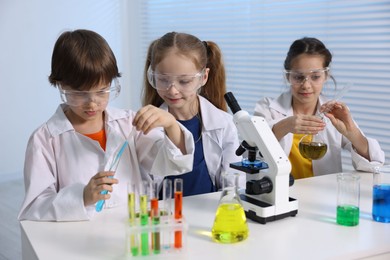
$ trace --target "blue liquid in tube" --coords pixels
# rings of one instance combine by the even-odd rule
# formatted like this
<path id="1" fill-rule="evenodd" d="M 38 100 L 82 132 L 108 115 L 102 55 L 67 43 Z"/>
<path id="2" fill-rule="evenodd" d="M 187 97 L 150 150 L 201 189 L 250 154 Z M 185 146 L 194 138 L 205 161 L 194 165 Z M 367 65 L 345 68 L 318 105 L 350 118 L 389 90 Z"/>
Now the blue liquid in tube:
<path id="1" fill-rule="evenodd" d="M 374 185 L 373 190 L 373 204 L 372 215 L 374 220 L 380 222 L 390 223 L 390 184 L 383 184 L 381 185 Z"/>

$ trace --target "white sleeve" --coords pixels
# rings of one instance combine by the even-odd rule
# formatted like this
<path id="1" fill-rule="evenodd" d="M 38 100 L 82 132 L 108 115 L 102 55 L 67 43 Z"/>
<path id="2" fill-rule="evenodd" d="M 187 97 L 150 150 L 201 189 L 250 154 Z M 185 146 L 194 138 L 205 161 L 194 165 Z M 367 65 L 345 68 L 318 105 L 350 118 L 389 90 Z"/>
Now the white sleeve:
<path id="1" fill-rule="evenodd" d="M 155 128 L 146 135 L 139 133 L 135 141 L 138 158 L 142 169 L 149 174 L 160 176 L 172 175 L 176 175 L 188 172 L 192 170 L 194 153 L 195 148 L 192 134 L 183 126 L 179 123 L 181 129 L 184 134 L 186 151 L 184 155 L 179 148 L 175 145 L 172 142 L 164 132 L 163 128 Z"/>
<path id="2" fill-rule="evenodd" d="M 385 160 L 385 155 L 379 144 L 377 140 L 370 138 L 366 137 L 368 142 L 369 155 L 370 159 L 369 161 L 365 158 L 361 156 L 353 149 L 351 149 L 351 155 L 353 167 L 357 170 L 361 171 L 372 172 L 374 171 L 374 167 L 383 165 Z"/>
<path id="3" fill-rule="evenodd" d="M 50 137 L 40 132 L 32 135 L 28 143 L 26 152 L 24 170 L 25 192 L 25 198 L 18 216 L 19 220 L 63 221 L 85 220 L 89 219 L 87 212 L 84 206 L 83 197 L 84 184 L 78 183 L 62 188 L 58 193 L 57 171 L 54 152 L 50 142 Z"/>
<path id="4" fill-rule="evenodd" d="M 263 117 L 268 123 L 271 129 L 272 129 L 273 125 L 285 118 L 281 115 L 276 116 L 274 112 L 273 114 L 270 108 L 270 104 L 272 100 L 271 98 L 265 97 L 258 101 L 255 106 L 254 113 L 253 115 Z"/>

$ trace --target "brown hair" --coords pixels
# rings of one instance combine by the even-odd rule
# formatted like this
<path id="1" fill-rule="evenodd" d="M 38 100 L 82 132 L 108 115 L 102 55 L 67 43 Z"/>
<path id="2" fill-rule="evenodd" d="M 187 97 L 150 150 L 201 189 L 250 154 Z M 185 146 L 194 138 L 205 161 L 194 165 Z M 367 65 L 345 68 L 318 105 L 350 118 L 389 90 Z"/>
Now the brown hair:
<path id="1" fill-rule="evenodd" d="M 323 66 L 328 67 L 332 60 L 332 55 L 322 42 L 316 38 L 304 37 L 293 42 L 288 52 L 284 63 L 284 67 L 286 70 L 290 70 L 292 61 L 298 56 L 302 54 L 317 55 L 324 57 L 324 62 Z"/>
<path id="2" fill-rule="evenodd" d="M 70 87 L 75 90 L 88 90 L 101 83 L 109 84 L 115 77 L 120 77 L 115 57 L 110 47 L 103 37 L 95 32 L 87 30 L 76 30 L 62 33 L 56 42 L 53 50 L 51 66 L 51 73 L 49 77 L 49 81 L 53 86 L 57 86 L 63 84 Z"/>
<path id="3" fill-rule="evenodd" d="M 291 69 L 291 65 L 294 59 L 300 55 L 303 54 L 316 55 L 324 57 L 324 62 L 323 67 L 329 67 L 332 61 L 332 55 L 330 51 L 326 47 L 323 42 L 316 38 L 308 37 L 303 37 L 303 38 L 295 40 L 291 45 L 287 54 L 286 58 L 284 62 L 284 67 L 287 71 Z M 329 75 L 331 80 L 333 81 L 337 88 L 336 79 L 331 75 Z"/>
<path id="4" fill-rule="evenodd" d="M 147 71 L 150 65 L 153 70 L 162 61 L 168 51 L 174 48 L 181 54 L 191 59 L 199 70 L 206 68 L 210 69 L 207 82 L 200 90 L 199 94 L 209 100 L 213 105 L 222 110 L 227 111 L 226 103 L 224 99 L 224 95 L 226 91 L 226 78 L 224 65 L 221 51 L 217 44 L 211 41 L 203 42 L 196 37 L 192 35 L 184 33 L 170 32 L 151 43 L 148 49 L 144 72 L 144 84 L 142 101 L 143 105 L 151 104 L 156 106 L 160 106 L 164 102 L 153 87 L 149 84 L 147 77 Z"/>

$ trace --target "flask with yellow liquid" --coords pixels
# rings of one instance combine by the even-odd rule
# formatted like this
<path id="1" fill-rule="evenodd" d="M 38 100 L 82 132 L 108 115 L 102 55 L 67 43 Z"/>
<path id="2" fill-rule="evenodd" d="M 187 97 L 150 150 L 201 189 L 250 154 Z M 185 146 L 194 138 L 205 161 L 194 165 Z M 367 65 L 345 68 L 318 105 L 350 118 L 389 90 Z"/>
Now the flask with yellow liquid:
<path id="1" fill-rule="evenodd" d="M 324 157 L 326 153 L 328 148 L 326 143 L 325 143 L 319 133 L 314 135 L 308 134 L 309 135 L 304 135 L 301 139 L 299 143 L 299 150 L 301 154 L 304 158 L 312 160 L 316 160 L 320 159 Z"/>
<path id="2" fill-rule="evenodd" d="M 218 208 L 215 217 L 214 224 L 212 228 L 212 237 L 214 241 L 221 243 L 234 243 L 242 241 L 247 238 L 249 233 L 245 214 L 238 192 L 238 173 L 225 173 L 222 177 L 223 190 L 221 196 Z"/>

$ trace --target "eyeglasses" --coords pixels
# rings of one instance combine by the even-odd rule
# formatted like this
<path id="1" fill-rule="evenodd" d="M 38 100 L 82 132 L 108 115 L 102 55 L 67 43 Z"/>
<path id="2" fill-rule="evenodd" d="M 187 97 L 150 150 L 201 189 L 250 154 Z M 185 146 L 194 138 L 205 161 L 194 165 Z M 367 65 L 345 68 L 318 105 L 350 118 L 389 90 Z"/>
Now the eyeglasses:
<path id="1" fill-rule="evenodd" d="M 318 85 L 322 84 L 326 81 L 327 77 L 327 73 L 329 72 L 329 68 L 327 66 L 326 68 L 307 71 L 302 71 L 286 70 L 285 72 L 287 80 L 289 81 L 291 85 L 300 85 L 304 84 L 305 81 L 309 81 L 312 85 Z"/>
<path id="2" fill-rule="evenodd" d="M 85 91 L 65 90 L 58 86 L 59 92 L 60 92 L 61 100 L 65 103 L 71 106 L 81 106 L 89 102 L 93 102 L 99 105 L 105 105 L 110 101 L 116 98 L 120 94 L 121 87 L 117 78 L 114 78 L 110 85 L 103 89 L 95 91 Z"/>
<path id="3" fill-rule="evenodd" d="M 160 91 L 168 91 L 172 85 L 179 91 L 182 92 L 190 92 L 195 90 L 201 87 L 201 79 L 204 74 L 204 69 L 200 72 L 193 75 L 180 75 L 160 74 L 153 71 L 149 66 L 147 73 L 148 80 L 152 87 Z"/>

